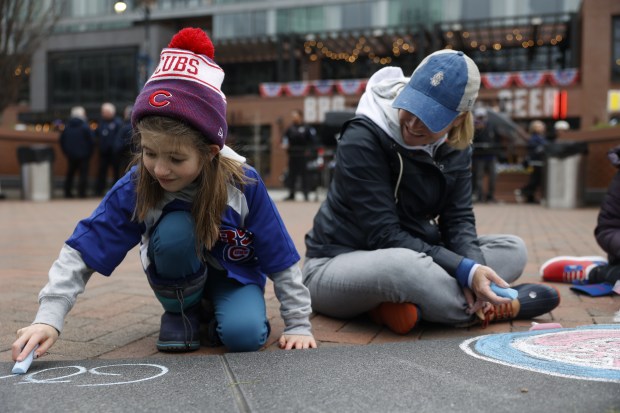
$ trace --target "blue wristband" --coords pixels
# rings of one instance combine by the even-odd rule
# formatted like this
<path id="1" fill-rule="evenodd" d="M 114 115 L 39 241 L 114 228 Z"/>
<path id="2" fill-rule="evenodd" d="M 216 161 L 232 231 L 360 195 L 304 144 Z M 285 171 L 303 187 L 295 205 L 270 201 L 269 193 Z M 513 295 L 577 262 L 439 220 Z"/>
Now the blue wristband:
<path id="1" fill-rule="evenodd" d="M 467 258 L 463 258 L 456 270 L 456 274 L 455 275 L 457 280 L 462 287 L 469 287 L 469 277 L 472 267 L 477 263 L 472 260 Z"/>

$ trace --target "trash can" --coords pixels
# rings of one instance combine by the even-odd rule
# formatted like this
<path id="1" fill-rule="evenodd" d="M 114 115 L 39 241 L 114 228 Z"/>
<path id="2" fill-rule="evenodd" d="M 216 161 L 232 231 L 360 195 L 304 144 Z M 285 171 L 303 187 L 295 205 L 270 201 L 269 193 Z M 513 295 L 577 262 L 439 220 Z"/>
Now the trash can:
<path id="1" fill-rule="evenodd" d="M 585 156 L 588 152 L 587 142 L 555 142 L 548 145 L 546 149 L 546 166 L 545 183 L 546 205 L 550 208 L 576 208 L 582 206 L 584 201 L 585 185 Z"/>
<path id="2" fill-rule="evenodd" d="M 40 201 L 46 201 L 51 199 L 53 190 L 52 173 L 52 166 L 54 159 L 54 151 L 52 147 L 47 145 L 33 145 L 29 146 L 21 146 L 17 148 L 17 157 L 20 165 L 21 175 L 21 196 L 23 200 Z"/>

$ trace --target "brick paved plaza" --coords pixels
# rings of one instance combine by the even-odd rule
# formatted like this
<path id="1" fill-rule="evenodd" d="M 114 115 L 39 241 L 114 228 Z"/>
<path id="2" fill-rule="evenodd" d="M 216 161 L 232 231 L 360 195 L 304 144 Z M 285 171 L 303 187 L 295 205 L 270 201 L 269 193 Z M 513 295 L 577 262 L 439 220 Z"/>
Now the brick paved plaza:
<path id="1" fill-rule="evenodd" d="M 154 297 L 141 270 L 136 250 L 132 250 L 110 278 L 95 274 L 69 316 L 62 336 L 46 358 L 50 360 L 68 360 L 92 358 L 115 359 L 160 355 L 155 348 L 162 308 Z M 0 361 L 10 361 L 10 347 L 17 329 L 30 323 L 35 315 L 38 292 L 46 282 L 48 269 L 79 218 L 89 215 L 99 200 L 60 200 L 38 203 L 8 199 L 0 202 L 0 277 L 2 284 L 0 291 Z M 538 268 L 546 260 L 557 255 L 604 255 L 594 240 L 593 232 L 598 212 L 596 208 L 570 209 L 548 209 L 541 205 L 507 204 L 475 204 L 479 234 L 510 233 L 522 236 L 529 248 L 529 259 L 522 282 L 539 282 Z M 314 334 L 320 346 L 361 345 L 390 342 L 467 337 L 496 332 L 523 331 L 530 327 L 532 321 L 518 321 L 493 324 L 484 330 L 478 327 L 459 329 L 438 325 L 421 324 L 406 336 L 399 336 L 374 324 L 367 317 L 346 321 L 315 315 L 312 319 Z M 558 321 L 565 327 L 620 322 L 620 295 L 594 298 L 573 293 L 566 284 L 557 284 L 562 300 L 559 308 L 535 321 L 541 322 Z M 305 249 L 303 239 L 319 206 L 319 202 L 281 202 L 278 193 L 273 196 L 302 257 Z M 284 328 L 278 312 L 279 306 L 269 283 L 266 298 L 273 331 L 265 350 L 277 349 L 275 342 Z M 222 354 L 225 348 L 203 348 L 193 354 Z"/>

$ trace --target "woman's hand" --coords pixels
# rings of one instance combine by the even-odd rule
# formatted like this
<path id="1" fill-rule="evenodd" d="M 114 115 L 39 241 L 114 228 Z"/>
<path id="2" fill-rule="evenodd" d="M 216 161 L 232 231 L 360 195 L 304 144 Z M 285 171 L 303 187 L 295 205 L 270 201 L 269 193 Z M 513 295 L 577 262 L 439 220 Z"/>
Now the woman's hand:
<path id="1" fill-rule="evenodd" d="M 492 269 L 486 266 L 480 265 L 476 270 L 473 276 L 471 284 L 471 290 L 468 289 L 464 289 L 465 296 L 472 313 L 483 307 L 486 302 L 496 305 L 511 302 L 510 298 L 501 297 L 494 293 L 490 288 L 491 282 L 502 288 L 508 288 L 509 284 L 505 281 Z"/>
<path id="2" fill-rule="evenodd" d="M 470 288 L 464 287 L 463 290 L 468 306 L 465 312 L 470 315 L 475 313 L 480 310 L 486 311 L 487 306 L 491 305 L 488 302 L 476 297 Z"/>
<path id="3" fill-rule="evenodd" d="M 12 345 L 12 359 L 15 361 L 23 361 L 38 343 L 39 347 L 35 352 L 34 358 L 37 358 L 46 353 L 49 348 L 55 343 L 59 335 L 58 331 L 52 326 L 45 324 L 34 324 L 17 331 L 17 339 Z"/>
<path id="4" fill-rule="evenodd" d="M 283 334 L 279 340 L 279 347 L 286 350 L 295 349 L 300 349 L 317 348 L 316 341 L 312 335 L 291 335 Z"/>

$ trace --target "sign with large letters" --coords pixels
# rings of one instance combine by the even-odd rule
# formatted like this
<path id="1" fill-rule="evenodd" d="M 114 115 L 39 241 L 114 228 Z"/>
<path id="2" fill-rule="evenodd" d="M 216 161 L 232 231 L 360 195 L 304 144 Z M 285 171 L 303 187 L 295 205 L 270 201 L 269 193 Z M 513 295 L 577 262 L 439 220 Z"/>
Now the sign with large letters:
<path id="1" fill-rule="evenodd" d="M 507 114 L 513 118 L 548 118 L 561 119 L 567 117 L 568 103 L 568 96 L 566 91 L 555 88 L 516 88 L 512 89 L 502 89 L 498 91 L 496 96 L 500 106 Z"/>

